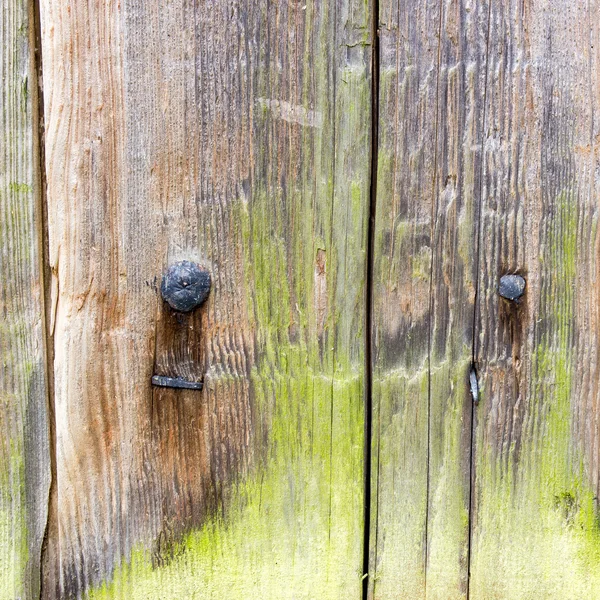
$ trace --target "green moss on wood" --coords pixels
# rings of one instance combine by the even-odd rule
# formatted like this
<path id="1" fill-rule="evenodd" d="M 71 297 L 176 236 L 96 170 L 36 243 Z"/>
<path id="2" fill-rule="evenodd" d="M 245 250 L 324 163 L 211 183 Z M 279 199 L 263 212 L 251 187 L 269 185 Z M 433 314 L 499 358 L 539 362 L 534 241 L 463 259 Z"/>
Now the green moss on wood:
<path id="1" fill-rule="evenodd" d="M 130 562 L 117 571 L 111 584 L 90 594 L 90 598 L 163 598 L 166 589 L 176 598 L 247 598 L 248 594 L 263 597 L 294 598 L 337 598 L 344 588 L 358 590 L 361 573 L 356 571 L 348 557 L 357 556 L 356 540 L 360 537 L 360 528 L 356 518 L 362 508 L 362 487 L 354 484 L 362 453 L 362 423 L 358 413 L 347 408 L 360 406 L 362 382 L 358 377 L 332 380 L 302 367 L 297 376 L 269 370 L 266 376 L 257 370 L 252 375 L 260 406 L 270 405 L 274 411 L 270 440 L 271 455 L 266 469 L 262 469 L 236 489 L 229 520 L 212 520 L 199 531 L 188 535 L 168 566 L 153 570 L 149 556 L 140 550 L 134 553 Z M 337 424 L 331 437 L 330 420 Z M 333 443 L 335 449 L 333 461 L 329 460 Z M 292 373 L 299 367 L 287 363 Z M 322 508 L 331 506 L 331 513 Z"/>
<path id="2" fill-rule="evenodd" d="M 477 598 L 516 600 L 539 598 L 574 600 L 600 597 L 600 531 L 593 492 L 584 468 L 582 451 L 572 433 L 573 413 L 578 400 L 574 395 L 574 376 L 573 350 L 575 283 L 577 259 L 577 206 L 570 194 L 564 193 L 557 198 L 553 218 L 547 222 L 545 262 L 542 276 L 544 283 L 538 314 L 547 316 L 537 334 L 536 346 L 533 352 L 528 406 L 525 414 L 522 448 L 508 448 L 508 462 L 505 466 L 486 448 L 480 448 L 483 456 L 477 465 L 480 513 L 478 519 L 477 543 L 472 550 L 473 564 L 472 590 Z"/>
<path id="3" fill-rule="evenodd" d="M 174 598 L 339 598 L 341 594 L 358 594 L 362 574 L 359 569 L 361 550 L 363 491 L 361 478 L 363 454 L 363 380 L 359 372 L 336 372 L 334 379 L 306 366 L 306 353 L 288 345 L 277 349 L 275 363 L 265 359 L 251 374 L 259 417 L 271 419 L 268 433 L 269 453 L 266 463 L 246 481 L 238 484 L 226 519 L 214 517 L 199 530 L 188 535 L 173 551 L 174 558 L 165 566 L 153 568 L 150 554 L 139 548 L 114 574 L 111 583 L 91 592 L 89 598 L 125 598 L 130 599 L 163 598 L 166 591 Z"/>
<path id="4" fill-rule="evenodd" d="M 21 183 L 11 182 L 9 185 L 9 189 L 11 192 L 18 193 L 30 193 L 33 191 L 31 185 L 25 183 Z"/>
<path id="5" fill-rule="evenodd" d="M 22 442 L 16 437 L 3 443 L 9 445 L 9 456 L 4 456 L 0 468 L 0 539 L 2 543 L 0 565 L 0 600 L 10 600 L 21 597 L 27 589 L 27 565 L 29 558 L 26 506 L 24 459 Z M 10 410 L 4 403 L 4 398 L 0 410 L 6 411 Z"/>

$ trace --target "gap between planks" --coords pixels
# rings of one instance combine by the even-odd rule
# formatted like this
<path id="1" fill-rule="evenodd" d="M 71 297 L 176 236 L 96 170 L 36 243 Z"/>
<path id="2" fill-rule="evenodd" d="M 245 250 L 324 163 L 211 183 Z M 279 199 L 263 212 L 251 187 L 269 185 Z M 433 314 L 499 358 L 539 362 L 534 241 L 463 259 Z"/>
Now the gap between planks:
<path id="1" fill-rule="evenodd" d="M 372 7 L 372 19 L 371 38 L 372 42 L 371 67 L 371 145 L 370 188 L 367 242 L 366 281 L 365 292 L 366 296 L 365 377 L 365 385 L 364 488 L 363 568 L 362 591 L 363 600 L 369 600 L 369 587 L 371 515 L 372 456 L 373 404 L 373 372 L 372 349 L 373 321 L 373 282 L 375 245 L 375 226 L 376 220 L 379 125 L 379 75 L 380 55 L 379 32 L 379 0 L 374 0 Z"/>

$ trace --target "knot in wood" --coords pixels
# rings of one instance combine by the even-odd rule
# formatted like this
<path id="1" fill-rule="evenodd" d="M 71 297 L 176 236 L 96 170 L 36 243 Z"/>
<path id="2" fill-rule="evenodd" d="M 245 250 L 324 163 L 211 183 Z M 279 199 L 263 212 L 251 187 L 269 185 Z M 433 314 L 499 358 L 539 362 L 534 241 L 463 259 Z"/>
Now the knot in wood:
<path id="1" fill-rule="evenodd" d="M 522 276 L 514 274 L 509 274 L 501 277 L 498 290 L 501 297 L 511 301 L 515 301 L 522 297 L 524 293 L 526 285 L 526 281 Z"/>
<path id="2" fill-rule="evenodd" d="M 190 312 L 203 303 L 209 295 L 211 284 L 211 276 L 207 270 L 192 262 L 184 260 L 170 266 L 163 276 L 161 286 L 161 295 L 171 308 L 179 312 Z"/>

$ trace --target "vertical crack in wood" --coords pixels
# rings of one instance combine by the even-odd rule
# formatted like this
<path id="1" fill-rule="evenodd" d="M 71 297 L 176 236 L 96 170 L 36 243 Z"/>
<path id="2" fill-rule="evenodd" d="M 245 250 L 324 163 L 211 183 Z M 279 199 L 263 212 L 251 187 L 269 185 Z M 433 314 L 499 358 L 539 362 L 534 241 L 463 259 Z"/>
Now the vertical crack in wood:
<path id="1" fill-rule="evenodd" d="M 477 230 L 475 238 L 476 247 L 474 252 L 475 260 L 475 289 L 473 309 L 471 369 L 479 379 L 481 374 L 477 372 L 476 358 L 477 354 L 477 320 L 479 296 L 481 240 L 483 214 L 483 180 L 485 157 L 486 118 L 490 40 L 491 8 L 493 0 L 489 0 L 488 7 L 486 39 L 484 88 L 483 97 L 483 108 L 481 137 L 480 178 L 478 203 L 475 207 L 478 212 L 476 217 L 477 223 Z M 471 561 L 472 538 L 473 532 L 473 509 L 474 505 L 473 498 L 475 491 L 475 462 L 474 458 L 476 425 L 476 404 L 473 400 L 471 407 L 471 424 L 469 467 L 469 480 L 468 533 L 467 562 L 467 578 L 466 599 L 470 599 Z"/>
<path id="2" fill-rule="evenodd" d="M 364 444 L 365 448 L 364 471 L 364 515 L 363 556 L 363 600 L 367 600 L 369 596 L 370 583 L 369 579 L 371 535 L 370 537 L 372 510 L 371 504 L 372 468 L 373 398 L 373 359 L 372 354 L 373 338 L 373 289 L 375 229 L 377 198 L 377 187 L 379 124 L 379 75 L 380 55 L 379 32 L 379 0 L 373 0 L 372 7 L 371 34 L 371 142 L 370 190 L 367 241 L 366 282 L 365 288 L 366 300 L 365 372 L 365 421 Z M 376 528 L 374 549 L 376 561 L 377 543 L 377 530 Z M 379 434 L 376 441 L 379 443 Z"/>
<path id="3" fill-rule="evenodd" d="M 335 217 L 336 171 L 337 154 L 336 150 L 337 134 L 337 113 L 336 109 L 337 95 L 337 68 L 332 68 L 332 87 L 331 91 L 333 99 L 332 112 L 332 131 L 333 147 L 331 200 L 331 204 L 329 240 L 329 248 L 333 248 L 333 240 Z M 333 493 L 333 444 L 334 412 L 334 388 L 336 373 L 336 356 L 337 340 L 334 332 L 334 341 L 332 345 L 332 365 L 331 384 L 330 403 L 329 476 L 329 492 L 328 523 L 328 543 L 331 539 L 331 525 Z M 336 1 L 333 8 L 333 48 L 337 49 L 338 6 Z"/>
<path id="4" fill-rule="evenodd" d="M 37 201 L 37 209 L 40 216 L 40 227 L 37 233 L 40 244 L 42 260 L 40 265 L 42 286 L 41 287 L 43 313 L 41 317 L 43 323 L 46 385 L 46 397 L 48 421 L 50 480 L 47 502 L 46 524 L 40 552 L 40 574 L 39 599 L 48 597 L 46 586 L 51 575 L 53 568 L 48 551 L 52 527 L 56 522 L 57 495 L 56 434 L 54 396 L 54 374 L 53 369 L 54 357 L 53 333 L 51 329 L 51 315 L 52 305 L 50 292 L 52 275 L 49 260 L 49 240 L 47 196 L 46 191 L 44 106 L 41 21 L 39 0 L 29 0 L 30 34 L 34 51 L 32 57 L 35 80 L 32 89 L 35 95 L 33 99 L 34 165 L 38 186 Z"/>

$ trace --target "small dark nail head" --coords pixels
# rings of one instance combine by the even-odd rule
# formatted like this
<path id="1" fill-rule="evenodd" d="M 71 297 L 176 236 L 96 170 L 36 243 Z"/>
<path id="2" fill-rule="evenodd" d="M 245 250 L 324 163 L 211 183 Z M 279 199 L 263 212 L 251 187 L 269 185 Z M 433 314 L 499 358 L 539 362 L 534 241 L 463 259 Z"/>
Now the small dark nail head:
<path id="1" fill-rule="evenodd" d="M 190 312 L 203 303 L 208 297 L 211 286 L 211 276 L 209 271 L 190 261 L 183 260 L 170 266 L 162 277 L 161 290 L 161 295 L 171 308 L 179 312 Z"/>
<path id="2" fill-rule="evenodd" d="M 524 292 L 525 292 L 526 282 L 522 276 L 514 274 L 508 274 L 501 277 L 500 279 L 498 291 L 500 296 L 510 301 L 516 301 L 523 296 Z"/>

